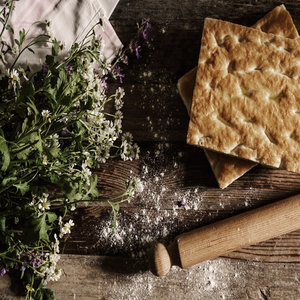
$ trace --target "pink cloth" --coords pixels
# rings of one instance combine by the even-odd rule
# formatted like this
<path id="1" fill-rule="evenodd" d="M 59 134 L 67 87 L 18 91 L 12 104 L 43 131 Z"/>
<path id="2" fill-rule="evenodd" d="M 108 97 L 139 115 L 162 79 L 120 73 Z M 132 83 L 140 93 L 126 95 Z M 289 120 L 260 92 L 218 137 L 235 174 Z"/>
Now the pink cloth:
<path id="1" fill-rule="evenodd" d="M 10 40 L 13 42 L 14 38 L 18 36 L 19 30 L 23 28 L 27 30 L 33 22 L 48 20 L 51 22 L 51 26 L 54 36 L 65 44 L 66 50 L 62 55 L 66 55 L 72 44 L 76 41 L 80 41 L 93 24 L 94 25 L 101 16 L 104 22 L 104 31 L 99 28 L 96 32 L 100 35 L 104 41 L 105 47 L 103 53 L 107 60 L 112 60 L 122 44 L 115 32 L 108 19 L 119 0 L 86 0 L 82 1 L 76 0 L 24 0 L 16 2 L 15 10 L 13 12 L 10 24 L 15 29 L 15 36 L 9 36 Z M 40 65 L 41 59 L 44 60 L 45 56 L 50 50 L 45 47 L 34 47 L 35 55 L 28 51 L 22 55 L 19 64 L 28 64 L 33 68 Z M 39 30 L 37 26 L 32 32 L 35 33 Z"/>

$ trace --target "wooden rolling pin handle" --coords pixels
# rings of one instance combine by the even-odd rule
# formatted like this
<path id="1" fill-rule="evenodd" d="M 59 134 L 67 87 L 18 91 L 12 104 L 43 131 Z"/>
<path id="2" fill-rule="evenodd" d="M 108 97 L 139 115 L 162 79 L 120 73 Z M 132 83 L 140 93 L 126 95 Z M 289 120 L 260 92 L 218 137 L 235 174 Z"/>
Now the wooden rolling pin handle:
<path id="1" fill-rule="evenodd" d="M 298 229 L 300 228 L 300 195 L 296 195 L 261 207 L 217 222 L 191 231 L 177 236 L 174 241 L 166 248 L 163 244 L 159 243 L 154 247 L 150 261 L 153 273 L 159 276 L 166 275 L 173 264 L 185 268 L 194 265 L 206 260 L 215 258 L 226 253 L 255 244 Z"/>

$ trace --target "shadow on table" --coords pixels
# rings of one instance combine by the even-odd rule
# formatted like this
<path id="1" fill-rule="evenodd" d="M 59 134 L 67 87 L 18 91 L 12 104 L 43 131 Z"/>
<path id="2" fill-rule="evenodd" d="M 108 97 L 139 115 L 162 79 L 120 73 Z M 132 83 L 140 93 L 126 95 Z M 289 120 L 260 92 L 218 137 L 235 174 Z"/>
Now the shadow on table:
<path id="1" fill-rule="evenodd" d="M 147 258 L 137 258 L 137 259 L 125 257 L 112 257 L 106 256 L 108 257 L 104 257 L 102 262 L 101 263 L 101 268 L 106 272 L 110 273 L 127 274 L 127 275 L 134 274 L 142 272 L 145 272 L 150 270 Z"/>
<path id="2" fill-rule="evenodd" d="M 191 187 L 195 186 L 199 187 L 218 188 L 218 184 L 215 178 L 210 165 L 203 151 L 200 147 L 196 147 L 190 146 L 184 158 L 184 185 L 187 187 Z"/>

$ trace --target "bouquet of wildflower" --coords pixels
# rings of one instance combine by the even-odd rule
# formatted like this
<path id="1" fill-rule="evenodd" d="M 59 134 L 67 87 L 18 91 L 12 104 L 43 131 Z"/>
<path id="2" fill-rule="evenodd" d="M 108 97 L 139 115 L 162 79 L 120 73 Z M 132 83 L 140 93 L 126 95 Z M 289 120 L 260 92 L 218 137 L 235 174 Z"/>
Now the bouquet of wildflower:
<path id="1" fill-rule="evenodd" d="M 0 84 L 0 261 L 0 275 L 8 273 L 18 278 L 29 299 L 53 299 L 53 292 L 44 287 L 51 280 L 57 280 L 63 272 L 56 267 L 59 257 L 59 239 L 69 232 L 74 224 L 72 220 L 64 221 L 68 210 L 74 210 L 79 202 L 86 203 L 98 196 L 97 177 L 92 175 L 91 168 L 97 168 L 109 158 L 121 157 L 124 161 L 138 158 L 139 148 L 133 142 L 131 133 L 122 133 L 122 111 L 124 90 L 120 87 L 108 96 L 106 79 L 110 76 L 122 78 L 117 60 L 110 65 L 102 56 L 103 42 L 94 32 L 95 26 L 101 26 L 101 20 L 92 28 L 80 43 L 75 43 L 66 58 L 61 61 L 57 57 L 64 46 L 49 33 L 49 22 L 40 22 L 48 30 L 28 40 L 29 31 L 21 30 L 14 47 L 2 37 L 5 30 L 14 31 L 7 23 L 13 9 L 13 0 L 7 0 L 1 12 L 0 21 L 3 27 L 0 31 L 1 61 L 2 66 Z M 33 45 L 51 45 L 51 54 L 47 55 L 39 72 L 31 73 L 29 66 L 18 66 L 18 60 L 25 51 L 34 51 Z M 120 202 L 129 200 L 137 186 L 136 181 L 127 181 L 126 190 L 122 195 L 106 200 L 113 207 L 114 221 Z M 107 103 L 113 104 L 114 109 L 107 110 Z M 147 20 L 143 28 L 150 26 Z"/>

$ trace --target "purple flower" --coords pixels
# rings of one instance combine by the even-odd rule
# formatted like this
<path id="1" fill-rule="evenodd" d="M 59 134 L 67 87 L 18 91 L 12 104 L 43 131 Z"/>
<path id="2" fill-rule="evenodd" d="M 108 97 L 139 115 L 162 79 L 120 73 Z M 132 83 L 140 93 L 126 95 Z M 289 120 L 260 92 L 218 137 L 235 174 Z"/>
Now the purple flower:
<path id="1" fill-rule="evenodd" d="M 147 33 L 147 31 L 151 28 L 150 19 L 148 18 L 144 19 L 143 19 L 142 23 L 143 31 L 142 30 L 142 35 L 145 41 L 148 38 Z"/>
<path id="2" fill-rule="evenodd" d="M 135 49 L 136 57 L 139 58 L 140 56 L 141 46 L 139 45 L 138 46 L 137 45 Z"/>
<path id="3" fill-rule="evenodd" d="M 108 89 L 107 82 L 108 77 L 106 76 L 102 78 L 101 78 L 103 85 L 104 89 L 107 90 Z"/>
<path id="4" fill-rule="evenodd" d="M 120 83 L 123 83 L 123 79 L 125 76 L 126 75 L 122 74 L 122 70 L 120 66 L 118 65 L 120 64 L 116 64 L 112 71 L 113 71 L 114 74 L 118 77 L 119 77 Z"/>
<path id="5" fill-rule="evenodd" d="M 74 72 L 73 71 L 72 65 L 67 65 L 64 67 L 68 75 L 70 75 Z"/>
<path id="6" fill-rule="evenodd" d="M 24 265 L 22 265 L 20 269 L 22 272 L 26 270 L 26 266 Z"/>
<path id="7" fill-rule="evenodd" d="M 26 169 L 24 170 L 22 170 L 20 174 L 20 177 L 24 177 L 28 172 L 28 170 Z"/>
<path id="8" fill-rule="evenodd" d="M 45 62 L 42 66 L 42 72 L 44 75 L 48 73 L 48 66 Z"/>
<path id="9" fill-rule="evenodd" d="M 62 130 L 61 132 L 61 136 L 65 137 L 65 136 L 69 135 L 68 134 L 66 130 Z"/>
<path id="10" fill-rule="evenodd" d="M 8 271 L 9 270 L 3 267 L 0 269 L 0 276 L 4 276 Z"/>

